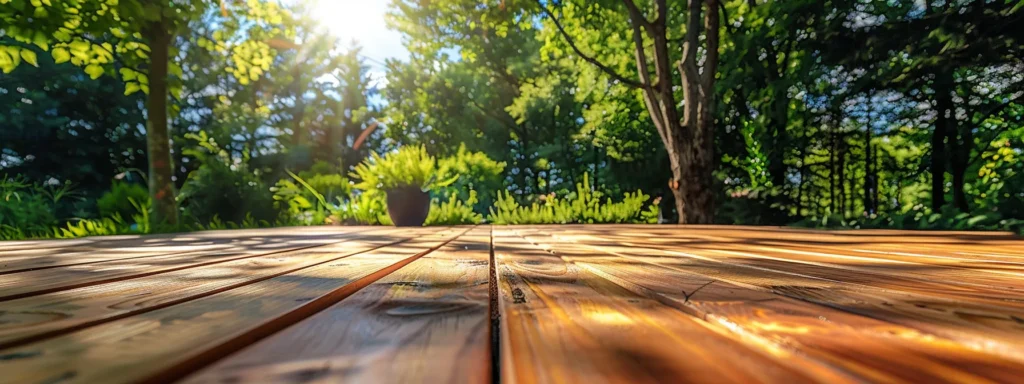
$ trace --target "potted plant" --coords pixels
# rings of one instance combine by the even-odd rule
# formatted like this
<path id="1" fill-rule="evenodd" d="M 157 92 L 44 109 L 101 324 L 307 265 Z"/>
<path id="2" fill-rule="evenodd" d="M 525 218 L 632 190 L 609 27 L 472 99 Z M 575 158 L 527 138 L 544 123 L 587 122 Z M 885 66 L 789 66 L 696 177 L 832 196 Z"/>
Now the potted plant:
<path id="1" fill-rule="evenodd" d="M 439 177 L 446 175 L 447 171 L 438 169 L 437 162 L 433 156 L 429 155 L 424 146 L 405 146 L 394 152 L 381 156 L 374 152 L 371 157 L 355 167 L 352 177 L 361 180 L 354 186 L 366 193 L 385 193 L 386 197 L 388 215 L 396 226 L 422 226 L 429 213 L 431 200 L 429 194 L 430 188 L 442 188 L 455 182 L 459 176 L 450 177 L 439 181 Z"/>

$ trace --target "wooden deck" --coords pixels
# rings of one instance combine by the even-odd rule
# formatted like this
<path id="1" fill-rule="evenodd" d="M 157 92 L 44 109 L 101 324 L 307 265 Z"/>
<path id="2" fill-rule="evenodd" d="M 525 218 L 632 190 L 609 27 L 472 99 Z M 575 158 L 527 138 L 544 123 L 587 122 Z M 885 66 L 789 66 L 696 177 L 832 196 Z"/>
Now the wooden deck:
<path id="1" fill-rule="evenodd" d="M 705 383 L 984 382 L 1024 383 L 1024 241 L 1008 234 L 946 232 L 849 231 L 833 232 L 778 228 L 703 226 L 479 226 L 436 228 L 324 227 L 221 231 L 156 236 L 0 243 L 0 383 L 240 382 L 491 383 L 701 382 Z"/>

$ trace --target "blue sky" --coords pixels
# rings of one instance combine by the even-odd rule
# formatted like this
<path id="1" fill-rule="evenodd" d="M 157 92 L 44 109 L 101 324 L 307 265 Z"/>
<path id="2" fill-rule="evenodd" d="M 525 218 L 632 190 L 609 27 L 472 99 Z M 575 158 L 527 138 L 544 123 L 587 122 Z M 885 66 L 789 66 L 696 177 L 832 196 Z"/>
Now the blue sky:
<path id="1" fill-rule="evenodd" d="M 363 54 L 368 60 L 367 64 L 372 66 L 375 71 L 382 71 L 381 63 L 388 58 L 396 58 L 404 60 L 408 59 L 408 53 L 401 43 L 401 35 L 395 31 L 389 30 L 385 22 L 385 16 L 390 0 L 307 0 L 316 4 L 313 8 L 314 13 L 327 28 L 347 45 L 349 41 L 356 40 L 363 48 Z"/>

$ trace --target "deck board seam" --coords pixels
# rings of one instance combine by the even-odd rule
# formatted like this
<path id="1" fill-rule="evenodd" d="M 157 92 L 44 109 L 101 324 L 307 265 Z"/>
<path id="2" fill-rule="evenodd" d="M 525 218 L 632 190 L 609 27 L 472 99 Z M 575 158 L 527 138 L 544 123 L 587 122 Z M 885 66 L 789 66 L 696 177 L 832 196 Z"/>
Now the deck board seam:
<path id="1" fill-rule="evenodd" d="M 469 232 L 477 226 L 474 226 L 427 249 L 381 269 L 307 302 L 300 307 L 264 322 L 235 337 L 185 360 L 142 379 L 138 383 L 165 383 L 178 380 L 211 364 L 233 353 L 268 337 L 329 308 L 366 287 L 409 264 L 441 248 Z M 417 239 L 412 238 L 402 241 L 409 241 Z"/>
<path id="2" fill-rule="evenodd" d="M 912 329 L 923 335 L 949 341 L 979 352 L 998 355 L 1007 358 L 1020 361 L 1022 357 L 1017 354 L 984 348 L 939 334 L 907 322 L 898 321 L 873 314 L 868 311 L 859 312 L 848 308 L 825 301 L 820 302 L 797 295 L 790 294 L 773 288 L 763 287 L 725 278 L 709 276 L 703 273 L 688 271 L 678 267 L 645 260 L 574 240 L 556 235 L 546 235 L 552 238 L 570 242 L 636 262 L 668 269 L 682 273 L 701 276 L 712 279 L 802 302 L 813 305 L 825 307 L 855 316 L 860 316 L 882 322 Z M 816 277 L 793 272 L 782 271 L 764 267 L 737 264 L 677 251 L 672 251 L 656 248 L 646 247 L 640 244 L 615 241 L 616 244 L 640 249 L 679 255 L 728 265 L 733 267 L 750 269 L 795 276 L 834 283 L 843 286 L 853 286 L 884 294 L 899 295 L 914 297 L 923 297 L 942 302 L 957 303 L 957 300 L 920 293 L 884 288 L 863 284 Z M 976 300 L 973 304 L 979 304 Z M 992 304 L 982 304 L 988 306 Z"/>
<path id="3" fill-rule="evenodd" d="M 386 247 L 414 240 L 414 237 L 410 237 L 341 256 L 268 275 L 215 289 L 190 296 L 165 302 L 151 306 L 133 310 L 96 320 L 74 325 L 69 327 L 41 333 L 20 339 L 12 340 L 8 342 L 0 342 L 0 349 L 14 348 L 75 332 L 95 326 L 149 312 L 200 299 L 241 287 L 309 268 L 380 249 Z"/>
<path id="4" fill-rule="evenodd" d="M 681 304 L 676 301 L 650 289 L 612 275 L 591 266 L 579 263 L 570 256 L 559 255 L 554 245 L 547 248 L 516 231 L 516 235 L 529 243 L 558 257 L 567 263 L 572 264 L 585 271 L 642 297 L 650 298 L 663 305 L 698 320 L 703 325 L 713 331 L 725 335 L 740 344 L 751 349 L 759 349 L 750 343 L 743 341 L 744 336 L 756 339 L 762 343 L 772 345 L 798 355 L 821 366 L 848 377 L 857 381 L 858 375 L 845 368 L 808 353 L 798 346 L 780 342 L 749 332 L 745 332 L 741 335 L 736 329 L 709 319 L 713 314 L 696 307 L 688 302 L 697 290 L 687 295 L 687 302 Z M 725 280 L 693 272 L 680 270 L 662 265 L 628 257 L 569 239 L 563 240 L 586 246 L 614 256 L 659 268 L 671 269 L 680 272 L 709 279 L 713 282 L 719 282 L 734 283 Z M 542 235 L 558 240 L 556 235 Z M 773 292 L 768 293 L 782 297 L 786 296 Z M 827 307 L 820 304 L 808 302 L 815 306 Z"/>
<path id="5" fill-rule="evenodd" d="M 8 301 L 91 286 L 113 283 L 194 268 L 199 268 L 234 261 L 276 255 L 284 253 L 307 251 L 314 248 L 332 246 L 343 243 L 367 238 L 372 235 L 364 233 L 360 236 L 343 239 L 329 243 L 299 246 L 300 247 L 277 250 L 273 250 L 268 252 L 191 264 L 145 272 L 124 276 L 120 276 L 45 289 L 4 296 L 0 296 L 0 302 Z M 184 256 L 181 254 L 159 255 L 162 256 Z M 191 251 L 198 253 L 209 251 Z"/>
<path id="6" fill-rule="evenodd" d="M 4 271 L 0 271 L 0 275 L 4 275 L 27 272 L 76 266 L 98 264 L 111 262 L 126 261 L 147 258 L 173 256 L 183 256 L 195 253 L 214 252 L 226 250 L 224 249 L 201 250 L 187 251 L 176 251 L 163 253 L 102 260 L 87 262 L 65 264 L 25 268 L 16 270 Z M 338 235 L 360 234 L 364 235 L 368 232 L 378 231 L 381 229 L 373 228 L 361 229 L 357 231 L 346 232 Z M 301 246 L 297 248 L 291 248 L 272 252 L 268 254 L 298 250 L 324 245 L 337 244 L 333 243 L 307 246 Z M 103 251 L 103 249 L 96 249 L 89 252 Z M 346 241 L 349 239 L 340 239 L 339 242 Z M 6 300 L 0 296 L 0 301 Z M 259 256 L 266 254 L 260 254 Z"/>

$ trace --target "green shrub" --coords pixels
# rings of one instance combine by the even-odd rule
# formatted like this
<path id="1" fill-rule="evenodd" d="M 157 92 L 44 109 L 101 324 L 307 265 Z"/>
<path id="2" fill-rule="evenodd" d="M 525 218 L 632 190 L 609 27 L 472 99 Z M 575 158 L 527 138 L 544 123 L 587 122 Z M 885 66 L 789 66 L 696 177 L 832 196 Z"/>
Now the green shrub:
<path id="1" fill-rule="evenodd" d="M 251 216 L 254 220 L 271 222 L 278 218 L 279 212 L 274 203 L 274 199 L 269 186 L 265 184 L 255 171 L 249 169 L 246 158 L 234 159 L 203 132 L 197 134 L 187 134 L 186 137 L 198 141 L 199 148 L 186 149 L 184 153 L 195 158 L 201 165 L 189 174 L 178 196 L 178 200 L 184 209 L 185 217 L 197 223 L 210 223 L 215 218 L 229 222 L 241 223 Z"/>
<path id="2" fill-rule="evenodd" d="M 350 176 L 359 181 L 355 184 L 355 188 L 365 191 L 384 191 L 398 187 L 409 186 L 421 187 L 424 191 L 436 188 L 443 188 L 455 182 L 458 174 L 447 179 L 438 180 L 439 177 L 447 176 L 449 172 L 445 169 L 438 169 L 436 159 L 427 153 L 424 146 L 405 146 L 394 152 L 388 154 L 383 157 L 376 153 L 372 153 L 370 158 L 356 166 Z"/>
<path id="3" fill-rule="evenodd" d="M 450 196 L 454 193 L 461 200 L 467 203 L 470 199 L 470 194 L 476 194 L 475 203 L 469 203 L 470 207 L 479 212 L 487 212 L 488 208 L 494 204 L 499 191 L 503 190 L 502 174 L 506 164 L 491 159 L 482 152 L 469 152 L 463 143 L 455 154 L 438 160 L 438 169 L 445 173 L 438 177 L 443 180 L 455 179 L 451 185 L 433 188 L 432 192 L 440 196 Z"/>
<path id="4" fill-rule="evenodd" d="M 115 213 L 112 217 L 106 217 L 99 219 L 92 220 L 86 219 L 74 220 L 61 227 L 54 230 L 54 238 L 75 238 L 89 236 L 100 236 L 139 233 L 129 224 L 124 221 L 119 214 Z"/>
<path id="5" fill-rule="evenodd" d="M 321 194 L 322 194 L 327 201 L 336 201 L 338 198 L 347 199 L 353 190 L 352 184 L 348 178 L 344 176 L 339 168 L 327 162 L 319 161 L 308 170 L 297 173 L 303 180 Z M 313 196 L 307 194 L 307 198 L 312 199 Z"/>
<path id="6" fill-rule="evenodd" d="M 97 208 L 101 217 L 112 217 L 119 214 L 122 218 L 131 217 L 138 213 L 138 204 L 148 202 L 150 198 L 148 191 L 144 186 L 137 184 L 116 181 L 111 185 L 111 189 L 103 194 L 96 202 Z"/>
<path id="7" fill-rule="evenodd" d="M 529 206 L 521 206 L 512 197 L 510 193 L 499 194 L 496 204 L 491 208 L 488 220 L 495 224 L 543 224 L 596 223 L 656 223 L 658 216 L 658 206 L 656 201 L 644 208 L 650 197 L 639 191 L 625 194 L 623 201 L 616 203 L 609 198 L 602 204 L 601 199 L 604 195 L 598 191 L 591 191 L 588 177 L 585 173 L 583 182 L 578 184 L 575 196 L 570 195 L 565 198 L 559 198 L 552 194 L 545 197 L 543 202 L 535 202 Z"/>
<path id="8" fill-rule="evenodd" d="M 932 213 L 922 210 L 911 210 L 907 212 L 885 212 L 868 217 L 856 218 L 845 218 L 838 214 L 824 215 L 820 217 L 813 217 L 802 220 L 793 224 L 794 226 L 814 228 L 833 229 L 897 229 L 920 230 L 978 230 L 1009 231 L 1024 235 L 1024 220 L 1003 217 L 996 212 L 981 212 L 969 213 L 961 212 L 951 206 L 946 206 L 941 212 Z"/>
<path id="9" fill-rule="evenodd" d="M 0 227 L 6 228 L 7 237 L 17 238 L 14 236 L 29 237 L 33 234 L 48 233 L 52 227 L 58 223 L 54 207 L 55 197 L 59 201 L 60 195 L 47 194 L 44 188 L 30 183 L 22 177 L 9 177 L 5 175 L 0 181 Z"/>
<path id="10" fill-rule="evenodd" d="M 425 223 L 426 226 L 435 225 L 452 225 L 479 224 L 484 220 L 481 214 L 474 212 L 473 206 L 477 201 L 477 196 L 476 191 L 470 189 L 468 199 L 464 200 L 459 199 L 456 193 L 451 194 L 446 202 L 432 201 L 430 211 Z"/>
<path id="11" fill-rule="evenodd" d="M 322 193 L 301 177 L 289 171 L 286 171 L 294 181 L 285 179 L 279 180 L 277 184 L 271 188 L 275 206 L 287 220 L 300 225 L 318 225 L 326 223 L 333 207 Z M 336 197 L 337 201 L 344 201 L 341 197 Z"/>
<path id="12" fill-rule="evenodd" d="M 347 224 L 378 225 L 393 225 L 387 212 L 386 205 L 386 195 L 380 191 L 373 190 L 363 192 L 345 201 L 339 201 L 340 204 L 332 209 L 335 218 L 342 223 Z"/>

